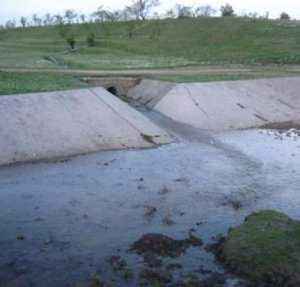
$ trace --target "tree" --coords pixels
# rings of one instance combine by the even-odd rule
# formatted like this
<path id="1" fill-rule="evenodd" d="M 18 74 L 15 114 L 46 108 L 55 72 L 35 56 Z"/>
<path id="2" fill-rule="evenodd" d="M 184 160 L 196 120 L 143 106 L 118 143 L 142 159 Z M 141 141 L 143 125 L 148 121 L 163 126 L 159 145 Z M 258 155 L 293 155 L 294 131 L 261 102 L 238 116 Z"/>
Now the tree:
<path id="1" fill-rule="evenodd" d="M 121 11 L 115 10 L 117 11 L 112 11 L 106 10 L 106 21 L 115 22 L 120 20 L 121 16 Z"/>
<path id="2" fill-rule="evenodd" d="M 288 13 L 284 12 L 283 11 L 280 15 L 280 19 L 283 20 L 290 20 L 290 17 Z"/>
<path id="3" fill-rule="evenodd" d="M 45 14 L 44 20 L 43 22 L 45 26 L 50 25 L 54 24 L 53 23 L 53 19 L 54 20 L 50 13 L 46 13 L 48 14 Z"/>
<path id="4" fill-rule="evenodd" d="M 85 23 L 86 22 L 86 18 L 85 14 L 82 14 L 79 16 L 81 23 Z"/>
<path id="5" fill-rule="evenodd" d="M 132 5 L 127 7 L 127 8 L 130 13 L 130 14 L 134 16 L 136 20 L 146 20 L 150 13 L 153 8 L 159 5 L 159 0 L 135 0 L 132 4 Z"/>
<path id="6" fill-rule="evenodd" d="M 58 14 L 53 16 L 53 21 L 55 25 L 60 25 L 64 24 L 64 20 L 62 16 Z"/>
<path id="7" fill-rule="evenodd" d="M 64 14 L 64 18 L 65 18 L 67 23 L 70 24 L 72 24 L 75 19 L 77 18 L 77 14 L 72 10 L 68 9 L 70 10 L 66 10 Z"/>
<path id="8" fill-rule="evenodd" d="M 251 12 L 247 14 L 247 17 L 252 19 L 256 19 L 259 18 L 259 13 L 257 12 Z"/>
<path id="9" fill-rule="evenodd" d="M 20 19 L 20 22 L 23 28 L 25 28 L 27 25 L 27 18 L 22 16 Z"/>
<path id="10" fill-rule="evenodd" d="M 269 19 L 270 15 L 270 13 L 271 12 L 267 11 L 264 16 L 263 18 L 265 19 Z"/>
<path id="11" fill-rule="evenodd" d="M 104 6 L 99 6 L 101 7 L 98 7 L 97 11 L 95 11 L 92 15 L 92 16 L 95 20 L 97 22 L 101 22 L 101 23 L 105 21 L 106 21 L 107 13 L 107 11 L 102 7 Z"/>
<path id="12" fill-rule="evenodd" d="M 73 52 L 75 49 L 76 42 L 75 37 L 74 35 L 70 35 L 66 37 L 66 41 L 70 47 Z"/>
<path id="13" fill-rule="evenodd" d="M 33 14 L 32 17 L 33 24 L 36 26 L 41 26 L 42 23 L 42 19 L 38 17 L 38 15 L 37 14 Z"/>
<path id="14" fill-rule="evenodd" d="M 132 15 L 130 9 L 129 11 L 128 7 L 127 7 L 121 11 L 120 12 L 120 21 L 130 21 L 132 19 Z"/>
<path id="15" fill-rule="evenodd" d="M 8 20 L 5 25 L 5 28 L 8 29 L 14 29 L 16 26 L 16 21 L 14 20 Z"/>
<path id="16" fill-rule="evenodd" d="M 235 16 L 233 7 L 229 4 L 225 4 L 227 5 L 222 6 L 220 10 L 221 10 L 221 13 L 223 17 L 234 16 Z"/>
<path id="17" fill-rule="evenodd" d="M 194 13 L 193 12 L 192 7 L 186 6 L 179 4 L 176 5 L 177 17 L 180 18 L 193 17 Z"/>
<path id="18" fill-rule="evenodd" d="M 211 6 L 209 5 L 205 5 L 207 6 L 201 6 L 197 8 L 196 7 L 195 14 L 199 17 L 207 17 L 214 16 L 217 12 L 218 11 Z"/>

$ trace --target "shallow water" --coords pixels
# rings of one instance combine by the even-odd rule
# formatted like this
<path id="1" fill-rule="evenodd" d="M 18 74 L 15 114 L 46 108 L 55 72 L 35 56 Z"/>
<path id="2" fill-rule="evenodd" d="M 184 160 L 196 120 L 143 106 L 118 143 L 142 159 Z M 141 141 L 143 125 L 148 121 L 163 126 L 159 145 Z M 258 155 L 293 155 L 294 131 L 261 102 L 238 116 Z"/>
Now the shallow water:
<path id="1" fill-rule="evenodd" d="M 162 125 L 175 135 L 177 140 L 172 144 L 149 150 L 112 151 L 74 158 L 69 161 L 63 162 L 31 164 L 0 168 L 0 286 L 44 286 L 48 287 L 88 286 L 92 274 L 96 273 L 107 282 L 114 282 L 114 286 L 139 286 L 139 273 L 144 267 L 143 258 L 127 251 L 131 244 L 146 233 L 161 233 L 177 239 L 187 238 L 190 230 L 207 244 L 211 242 L 213 236 L 226 233 L 229 228 L 242 222 L 246 216 L 255 210 L 271 208 L 281 210 L 296 219 L 300 219 L 300 139 L 285 137 L 279 140 L 276 136 L 257 130 L 239 131 L 213 134 L 206 132 L 186 129 L 176 124 L 165 121 Z M 190 248 L 182 257 L 175 259 L 165 258 L 164 263 L 180 262 L 184 269 L 174 272 L 175 278 L 193 274 L 202 278 L 214 272 L 223 273 L 223 269 L 214 261 L 214 257 L 202 248 Z M 126 259 L 130 268 L 135 274 L 133 279 L 126 283 L 120 274 L 114 272 L 107 261 L 108 256 L 119 255 Z M 151 216 L 144 216 L 152 206 L 158 210 Z M 24 236 L 24 240 L 16 240 L 19 236 Z M 224 286 L 231 286 L 228 281 Z"/>

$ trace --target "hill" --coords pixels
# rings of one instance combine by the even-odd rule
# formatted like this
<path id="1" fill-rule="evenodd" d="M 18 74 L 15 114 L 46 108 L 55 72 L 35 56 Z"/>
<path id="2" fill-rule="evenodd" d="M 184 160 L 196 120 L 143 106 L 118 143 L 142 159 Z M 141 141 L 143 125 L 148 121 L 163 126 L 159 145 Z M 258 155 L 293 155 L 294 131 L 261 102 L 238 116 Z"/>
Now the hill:
<path id="1" fill-rule="evenodd" d="M 69 52 L 66 42 L 61 36 L 57 27 L 38 27 L 0 31 L 0 67 L 31 68 L 59 68 L 82 69 L 139 69 L 171 67 L 188 65 L 233 64 L 300 64 L 300 26 L 295 22 L 242 18 L 207 18 L 196 18 L 172 19 L 132 22 L 122 22 L 99 24 L 75 24 L 68 28 L 68 32 L 75 36 L 77 43 L 77 52 Z M 96 34 L 96 47 L 88 47 L 86 43 L 86 36 L 92 32 Z"/>

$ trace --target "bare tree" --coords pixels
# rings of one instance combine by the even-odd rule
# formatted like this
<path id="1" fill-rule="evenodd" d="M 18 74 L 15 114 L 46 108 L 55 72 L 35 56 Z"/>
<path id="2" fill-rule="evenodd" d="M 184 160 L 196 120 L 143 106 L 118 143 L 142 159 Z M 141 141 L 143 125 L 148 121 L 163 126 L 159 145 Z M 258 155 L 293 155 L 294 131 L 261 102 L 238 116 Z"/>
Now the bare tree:
<path id="1" fill-rule="evenodd" d="M 150 13 L 152 9 L 160 4 L 159 0 L 135 0 L 132 4 L 132 5 L 127 7 L 128 11 L 134 16 L 136 20 L 146 20 Z"/>
<path id="2" fill-rule="evenodd" d="M 27 25 L 27 18 L 23 16 L 20 18 L 20 22 L 23 28 L 25 28 Z"/>
<path id="3" fill-rule="evenodd" d="M 77 14 L 73 11 L 75 10 L 71 10 L 69 9 L 65 11 L 64 16 L 65 19 L 68 24 L 72 24 L 77 17 Z"/>
<path id="4" fill-rule="evenodd" d="M 53 18 L 53 23 L 56 25 L 60 25 L 64 24 L 64 20 L 63 16 L 62 16 L 58 14 L 56 15 L 54 15 Z"/>
<path id="5" fill-rule="evenodd" d="M 257 12 L 251 12 L 247 14 L 247 17 L 254 19 L 258 19 L 259 17 L 259 13 Z"/>
<path id="6" fill-rule="evenodd" d="M 265 14 L 264 18 L 267 19 L 269 19 L 270 15 L 270 12 L 268 10 Z"/>
<path id="7" fill-rule="evenodd" d="M 197 8 L 196 7 L 195 14 L 199 17 L 207 17 L 214 16 L 217 12 L 218 11 L 211 6 L 209 5 L 205 5 L 207 6 L 201 6 Z"/>
<path id="8" fill-rule="evenodd" d="M 86 15 L 84 14 L 82 14 L 79 16 L 81 23 L 85 23 L 86 21 Z"/>
<path id="9" fill-rule="evenodd" d="M 128 8 L 127 6 L 126 8 L 121 11 L 119 12 L 121 12 L 120 17 L 120 21 L 127 21 L 132 20 L 132 16 L 131 12 Z"/>
<path id="10" fill-rule="evenodd" d="M 38 17 L 38 15 L 37 14 L 33 14 L 32 17 L 33 24 L 36 26 L 41 26 L 42 23 L 42 19 Z"/>
<path id="11" fill-rule="evenodd" d="M 177 4 L 176 6 L 177 16 L 178 18 L 193 17 L 194 15 L 194 13 L 192 7 L 188 6 L 180 5 L 182 4 Z"/>
<path id="12" fill-rule="evenodd" d="M 45 26 L 50 25 L 52 25 L 54 20 L 51 14 L 50 13 L 46 13 L 48 14 L 45 14 L 43 22 Z"/>
<path id="13" fill-rule="evenodd" d="M 8 29 L 12 29 L 16 27 L 16 21 L 14 20 L 8 20 L 5 25 L 5 28 Z"/>
<path id="14" fill-rule="evenodd" d="M 92 14 L 92 18 L 94 18 L 96 22 L 102 22 L 106 21 L 107 15 L 107 11 L 102 7 L 104 6 L 99 6 L 101 7 L 98 7 L 97 11 L 96 11 Z"/>
<path id="15" fill-rule="evenodd" d="M 116 11 L 112 11 L 106 10 L 106 17 L 105 17 L 106 19 L 104 20 L 111 22 L 115 22 L 120 20 L 121 16 L 121 11 L 117 10 Z"/>

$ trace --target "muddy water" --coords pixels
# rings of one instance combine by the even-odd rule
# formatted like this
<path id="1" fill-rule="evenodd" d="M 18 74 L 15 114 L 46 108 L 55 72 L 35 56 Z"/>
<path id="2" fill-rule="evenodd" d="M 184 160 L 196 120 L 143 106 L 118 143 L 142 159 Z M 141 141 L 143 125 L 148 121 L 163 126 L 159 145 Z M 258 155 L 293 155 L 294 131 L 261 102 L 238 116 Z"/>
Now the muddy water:
<path id="1" fill-rule="evenodd" d="M 213 236 L 226 233 L 229 227 L 239 224 L 251 212 L 258 209 L 273 208 L 283 211 L 294 218 L 300 219 L 300 138 L 281 137 L 257 130 L 241 131 L 214 134 L 190 129 L 166 120 L 156 118 L 163 126 L 176 136 L 175 143 L 154 149 L 105 152 L 76 158 L 63 162 L 30 164 L 0 169 L 0 286 L 54 286 L 89 286 L 91 274 L 97 273 L 104 281 L 111 282 L 116 286 L 139 286 L 139 272 L 146 268 L 143 257 L 127 251 L 132 243 L 148 233 L 159 233 L 178 240 L 186 239 L 191 233 L 204 241 L 204 245 L 211 242 Z M 214 260 L 213 256 L 205 251 L 204 247 L 191 247 L 179 258 L 163 258 L 163 266 L 172 263 L 180 263 L 183 267 L 173 272 L 174 281 L 190 274 L 204 279 L 215 273 L 223 273 L 222 269 Z M 114 272 L 107 259 L 113 255 L 120 256 L 127 261 L 128 267 L 135 275 L 127 283 L 120 272 Z M 233 286 L 232 277 L 226 273 L 224 286 Z"/>

